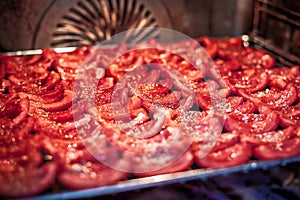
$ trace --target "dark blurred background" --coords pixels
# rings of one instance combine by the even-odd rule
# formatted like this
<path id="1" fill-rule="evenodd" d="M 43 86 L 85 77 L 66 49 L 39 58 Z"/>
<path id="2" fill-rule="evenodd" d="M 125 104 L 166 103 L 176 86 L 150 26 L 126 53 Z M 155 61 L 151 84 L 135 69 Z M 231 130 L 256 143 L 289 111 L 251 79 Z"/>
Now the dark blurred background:
<path id="1" fill-rule="evenodd" d="M 124 0 L 125 3 L 131 1 L 139 2 L 145 6 L 142 8 L 148 10 L 155 21 L 157 26 L 169 28 L 179 31 L 191 37 L 198 37 L 203 35 L 218 36 L 231 36 L 244 34 L 251 30 L 253 14 L 253 8 L 254 4 L 253 0 L 245 0 L 241 1 L 237 0 L 142 0 Z M 78 7 L 78 4 L 81 0 L 22 0 L 0 0 L 0 46 L 2 50 L 17 50 L 30 49 L 53 46 L 53 36 L 63 17 L 67 14 L 74 8 Z M 95 1 L 121 4 L 121 0 L 95 0 Z M 134 22 L 128 20 L 127 29 Z M 121 24 L 125 27 L 121 30 L 126 30 L 126 24 Z M 134 9 L 132 5 L 127 11 Z M 93 0 L 86 0 L 86 2 L 93 2 Z M 125 6 L 129 7 L 129 2 Z"/>

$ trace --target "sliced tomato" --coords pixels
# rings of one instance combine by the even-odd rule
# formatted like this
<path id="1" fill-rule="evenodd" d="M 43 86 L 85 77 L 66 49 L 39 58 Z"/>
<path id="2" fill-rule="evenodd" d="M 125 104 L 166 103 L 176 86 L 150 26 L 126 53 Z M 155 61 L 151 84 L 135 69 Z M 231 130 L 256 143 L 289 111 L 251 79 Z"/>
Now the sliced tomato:
<path id="1" fill-rule="evenodd" d="M 16 83 L 20 83 L 24 81 L 33 82 L 38 82 L 38 80 L 45 79 L 49 74 L 50 70 L 53 65 L 54 59 L 52 53 L 54 52 L 50 50 L 44 50 L 41 55 L 25 56 L 7 56 L 4 58 L 4 62 L 6 66 L 7 69 L 8 79 Z"/>
<path id="2" fill-rule="evenodd" d="M 178 172 L 187 170 L 192 166 L 193 162 L 193 156 L 191 152 L 189 151 L 187 151 L 177 159 L 171 163 L 164 167 L 158 170 L 148 172 L 140 173 L 134 173 L 135 176 L 140 177 L 145 177 L 158 175 L 162 174 L 166 174 Z M 145 163 L 143 162 L 141 163 L 135 163 L 136 168 L 142 168 Z M 154 167 L 154 169 L 156 168 L 158 167 Z"/>
<path id="3" fill-rule="evenodd" d="M 240 60 L 242 67 L 242 69 L 254 68 L 263 69 L 271 69 L 275 64 L 275 60 L 272 56 L 268 54 L 263 50 L 258 50 L 251 47 L 246 47 L 241 51 L 240 56 L 238 59 Z"/>
<path id="4" fill-rule="evenodd" d="M 286 158 L 298 156 L 300 156 L 300 137 L 295 137 L 297 138 L 293 138 L 279 142 L 264 144 L 262 144 L 254 148 L 253 152 L 255 157 L 262 160 L 272 160 Z"/>
<path id="5" fill-rule="evenodd" d="M 141 97 L 143 100 L 143 106 L 148 110 L 150 109 L 152 105 L 161 106 L 166 108 L 170 108 L 175 109 L 179 107 L 180 97 L 181 99 L 181 93 L 178 91 L 171 91 L 171 92 L 164 95 L 160 96 L 157 95 L 152 98 L 148 98 L 144 99 Z"/>
<path id="6" fill-rule="evenodd" d="M 240 114 L 250 114 L 254 112 L 256 108 L 254 104 L 255 103 L 250 102 L 252 101 L 246 100 L 248 101 L 243 102 L 241 105 L 237 106 L 235 110 L 233 110 L 233 113 Z"/>
<path id="7" fill-rule="evenodd" d="M 277 112 L 273 111 L 267 114 L 237 114 L 233 113 L 231 114 L 227 114 L 226 117 L 224 127 L 227 131 L 235 131 L 245 133 L 261 133 L 275 130 L 277 128 L 279 120 L 279 116 L 278 116 Z"/>
<path id="8" fill-rule="evenodd" d="M 223 77 L 230 87 L 232 92 L 236 94 L 237 94 L 237 89 L 243 89 L 250 93 L 252 93 L 263 89 L 267 86 L 269 81 L 268 74 L 264 70 L 254 69 L 248 69 L 243 71 L 231 72 L 227 74 L 227 75 Z"/>
<path id="9" fill-rule="evenodd" d="M 55 184 L 55 180 L 57 168 L 56 164 L 52 162 L 49 162 L 41 166 L 33 168 L 27 168 L 19 167 L 12 172 L 8 173 L 0 173 L 0 181 L 1 185 L 0 190 L 0 196 L 11 198 L 33 196 L 43 192 Z"/>
<path id="10" fill-rule="evenodd" d="M 57 122 L 44 117 L 45 116 L 37 116 L 36 119 L 36 123 L 34 129 L 35 132 L 48 136 L 52 138 L 78 139 L 78 133 L 74 123 L 74 121 L 71 121 Z M 86 124 L 87 126 L 89 125 L 87 124 Z"/>
<path id="11" fill-rule="evenodd" d="M 84 162 L 84 157 L 81 162 L 68 164 L 61 173 L 57 176 L 58 181 L 66 188 L 74 190 L 85 189 L 102 186 L 115 184 L 122 180 L 126 180 L 129 174 L 126 172 L 119 171 L 111 168 L 99 162 Z M 119 165 L 124 165 L 124 169 L 128 168 L 128 163 L 120 159 Z"/>
<path id="12" fill-rule="evenodd" d="M 236 71 L 240 69 L 240 65 L 238 61 L 234 60 L 225 60 L 217 59 L 213 61 L 216 65 L 216 66 L 209 69 L 209 75 L 217 80 L 220 76 L 226 76 L 231 72 Z"/>
<path id="13" fill-rule="evenodd" d="M 279 116 L 280 120 L 279 122 L 280 126 L 285 127 L 293 126 L 295 127 L 299 127 L 300 125 L 300 103 L 296 104 L 298 105 L 292 106 L 291 106 L 287 109 L 282 111 Z"/>
<path id="14" fill-rule="evenodd" d="M 292 67 L 283 67 L 270 69 L 268 72 L 269 74 L 270 81 L 269 85 L 272 87 L 275 87 L 280 89 L 284 89 L 286 85 L 287 84 L 300 75 L 299 66 L 294 66 Z"/>
<path id="15" fill-rule="evenodd" d="M 240 135 L 236 132 L 229 132 L 227 133 L 223 133 L 219 135 L 216 145 L 213 147 L 212 151 L 216 151 L 224 149 L 237 143 L 239 143 L 239 139 Z"/>
<path id="16" fill-rule="evenodd" d="M 36 122 L 34 118 L 28 117 L 26 117 L 21 123 L 15 124 L 6 119 L 0 119 L 0 125 L 3 129 L 0 129 L 0 133 L 1 137 L 0 144 L 3 148 L 0 148 L 1 150 L 0 151 L 4 150 L 4 152 L 10 152 L 6 149 L 9 147 L 14 147 L 18 148 L 18 144 L 19 146 L 22 141 L 27 142 L 29 145 L 36 146 L 32 144 L 31 140 L 34 140 L 35 136 L 34 126 Z"/>
<path id="17" fill-rule="evenodd" d="M 114 102 L 106 104 L 101 105 L 97 105 L 97 114 L 100 120 L 104 120 L 108 122 L 111 122 L 117 120 L 129 120 L 129 117 L 135 117 L 134 112 L 134 110 L 141 108 L 142 103 L 141 99 L 135 96 L 134 96 L 129 99 L 128 100 L 127 105 L 123 106 L 118 102 Z M 125 107 L 128 106 L 127 108 Z"/>
<path id="18" fill-rule="evenodd" d="M 133 110 L 141 108 L 142 104 L 142 100 L 138 97 L 136 96 L 132 96 L 129 101 L 129 110 Z"/>
<path id="19" fill-rule="evenodd" d="M 203 36 L 204 37 L 201 37 L 198 41 L 200 45 L 202 45 L 210 57 L 213 58 L 217 55 L 218 50 L 218 46 L 211 38 Z"/>
<path id="20" fill-rule="evenodd" d="M 217 55 L 222 58 L 226 60 L 234 60 L 236 56 L 238 56 L 240 51 L 243 49 L 243 43 L 242 38 L 238 37 L 234 37 L 236 38 L 222 39 L 215 40 L 218 46 L 218 48 Z"/>
<path id="21" fill-rule="evenodd" d="M 228 147 L 220 150 L 210 152 L 208 155 L 202 158 L 198 156 L 198 152 L 194 152 L 194 159 L 197 165 L 201 167 L 210 168 L 219 168 L 230 167 L 243 164 L 247 162 L 251 158 L 252 154 L 252 150 L 251 146 L 247 143 L 243 142 L 244 143 L 237 143 L 231 146 L 229 144 Z"/>
<path id="22" fill-rule="evenodd" d="M 31 106 L 33 107 L 42 109 L 46 111 L 61 111 L 65 109 L 66 109 L 72 105 L 72 91 L 66 90 L 64 92 L 64 97 L 60 101 L 51 103 L 32 102 L 31 101 Z"/>
<path id="23" fill-rule="evenodd" d="M 122 131 L 121 127 L 118 126 L 113 124 L 105 124 L 102 128 L 103 133 L 104 133 L 111 143 L 123 151 L 127 151 L 135 153 L 143 153 L 150 152 L 154 150 L 159 146 L 167 145 L 171 142 L 174 137 L 176 133 L 165 129 L 157 132 L 159 133 L 155 135 L 154 136 L 149 138 L 139 137 L 134 137 L 136 136 L 130 134 L 129 130 L 123 131 Z M 164 144 L 160 143 L 164 140 Z"/>
<path id="24" fill-rule="evenodd" d="M 100 105 L 110 103 L 111 101 L 114 85 L 114 79 L 110 77 L 106 77 L 101 79 L 100 78 L 98 85 L 97 90 L 96 88 L 95 101 L 96 105 Z"/>
<path id="25" fill-rule="evenodd" d="M 282 130 L 277 130 L 268 132 L 258 133 L 241 133 L 240 136 L 242 142 L 247 142 L 252 144 L 256 146 L 257 145 L 259 145 L 269 143 L 279 143 L 288 139 L 295 135 L 295 129 L 292 127 L 287 128 Z"/>
<path id="26" fill-rule="evenodd" d="M 282 90 L 275 88 L 266 89 L 252 94 L 248 94 L 245 90 L 241 89 L 238 90 L 238 93 L 245 98 L 253 102 L 258 108 L 262 106 L 266 106 L 272 110 L 281 110 L 285 109 L 290 105 L 296 101 L 297 97 L 297 91 L 295 87 L 293 85 L 289 84 Z"/>
<path id="27" fill-rule="evenodd" d="M 243 103 L 243 98 L 241 97 L 235 96 L 231 96 L 227 98 L 226 99 L 226 107 L 225 112 L 231 112 L 235 110 Z"/>
<path id="28" fill-rule="evenodd" d="M 143 84 L 138 87 L 137 92 L 137 96 L 138 96 L 143 99 L 152 99 L 158 96 L 164 95 L 170 91 L 170 87 L 162 85 L 163 84 L 155 83 Z"/>
<path id="29" fill-rule="evenodd" d="M 208 110 L 213 107 L 218 107 L 220 103 L 221 105 L 222 103 L 226 104 L 225 100 L 226 94 L 223 94 L 223 90 L 219 90 L 219 86 L 216 82 L 211 80 L 208 80 L 204 82 L 193 82 L 191 85 L 191 87 L 193 91 L 195 94 L 196 99 L 199 106 L 201 108 L 204 110 Z"/>
<path id="30" fill-rule="evenodd" d="M 293 79 L 291 79 L 289 83 L 295 87 L 296 87 L 297 91 L 297 101 L 300 101 L 300 76 L 298 76 Z"/>
<path id="31" fill-rule="evenodd" d="M 16 100 L 11 100 L 11 101 L 6 103 L 1 110 L 0 114 L 0 118 L 5 118 L 9 120 L 15 125 L 19 123 L 24 120 L 27 116 L 29 111 L 29 100 L 27 99 L 20 99 Z"/>

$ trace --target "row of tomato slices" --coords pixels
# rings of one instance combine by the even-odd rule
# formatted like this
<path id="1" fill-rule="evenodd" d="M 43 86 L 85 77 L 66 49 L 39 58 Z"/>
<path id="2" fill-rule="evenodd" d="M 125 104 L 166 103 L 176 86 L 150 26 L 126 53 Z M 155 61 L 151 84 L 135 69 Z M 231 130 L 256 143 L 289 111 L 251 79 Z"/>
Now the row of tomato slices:
<path id="1" fill-rule="evenodd" d="M 150 172 L 133 174 L 138 177 L 188 170 L 194 163 L 200 167 L 209 168 L 220 168 L 240 165 L 252 159 L 270 160 L 298 156 L 300 155 L 300 103 L 300 77 L 299 66 L 277 68 L 273 57 L 261 50 L 243 46 L 241 38 L 217 39 L 203 37 L 197 40 L 199 46 L 194 46 L 186 41 L 167 45 L 169 51 L 163 50 L 166 46 L 158 43 L 154 40 L 148 41 L 152 48 L 130 50 L 125 44 L 115 48 L 102 50 L 99 57 L 94 58 L 101 69 L 105 69 L 99 80 L 95 96 L 95 110 L 86 107 L 86 93 L 73 95 L 73 88 L 78 70 L 93 50 L 88 47 L 81 47 L 70 53 L 56 53 L 46 48 L 41 55 L 25 56 L 0 56 L 0 184 L 0 195 L 6 197 L 18 197 L 35 195 L 48 190 L 58 191 L 63 187 L 70 189 L 82 189 L 112 184 L 128 179 L 129 173 L 113 169 L 103 164 L 88 152 L 80 138 L 72 115 L 97 112 L 96 120 L 101 125 L 103 134 L 121 151 L 115 152 L 110 149 L 110 142 L 100 153 L 103 160 L 110 159 L 127 169 L 141 167 L 145 164 L 137 161 L 133 164 L 126 159 L 126 151 L 137 153 L 145 153 L 149 147 L 147 144 L 158 144 L 164 141 L 171 141 L 174 136 L 173 130 L 182 122 L 190 121 L 188 126 L 201 127 L 190 146 L 176 161 L 161 169 Z M 117 83 L 124 80 L 137 88 L 127 94 L 129 105 L 128 109 L 130 116 L 144 132 L 142 138 L 130 136 L 116 124 L 116 118 L 122 119 L 123 115 L 116 116 L 113 110 L 117 102 L 111 99 Z M 201 45 L 216 64 L 216 68 L 202 67 L 196 68 L 183 57 L 195 52 Z M 202 136 L 210 126 L 221 127 L 222 131 L 211 151 L 204 157 L 200 155 L 204 142 Z M 216 121 L 212 120 L 209 111 L 213 109 L 212 95 L 207 86 L 213 86 L 215 91 L 222 92 L 225 100 L 223 115 Z M 163 119 L 152 110 L 153 105 L 158 105 L 169 113 Z M 173 77 L 170 70 L 174 70 L 184 77 L 185 85 Z M 79 125 L 89 130 L 97 125 L 93 121 L 83 122 Z M 121 55 L 110 64 L 108 58 L 113 55 Z M 169 50 L 182 50 L 180 55 Z M 139 80 L 135 73 L 141 75 Z M 75 97 L 76 103 L 71 105 Z M 222 80 L 218 79 L 221 74 Z"/>

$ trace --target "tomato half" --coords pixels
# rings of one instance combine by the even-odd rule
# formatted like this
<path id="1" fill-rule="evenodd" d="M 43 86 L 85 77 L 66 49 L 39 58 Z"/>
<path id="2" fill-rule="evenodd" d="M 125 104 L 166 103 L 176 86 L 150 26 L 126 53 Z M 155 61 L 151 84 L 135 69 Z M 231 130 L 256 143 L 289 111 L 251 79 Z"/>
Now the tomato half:
<path id="1" fill-rule="evenodd" d="M 145 177 L 163 174 L 173 173 L 187 170 L 192 166 L 193 162 L 193 156 L 191 152 L 189 151 L 187 151 L 177 159 L 170 164 L 158 170 L 148 172 L 140 173 L 134 173 L 135 176 L 140 177 Z M 141 163 L 135 163 L 135 166 L 138 168 L 142 168 L 145 163 L 143 162 Z M 155 166 L 154 168 L 156 168 Z"/>
<path id="2" fill-rule="evenodd" d="M 266 144 L 262 144 L 254 148 L 253 152 L 255 156 L 259 159 L 264 160 L 273 160 L 277 159 L 293 157 L 298 156 L 300 155 L 300 138 L 296 136 L 296 138 L 287 139 L 280 142 L 270 143 Z"/>
<path id="3" fill-rule="evenodd" d="M 232 92 L 236 94 L 237 94 L 237 89 L 243 89 L 250 93 L 251 93 L 264 89 L 268 84 L 269 79 L 268 78 L 268 74 L 264 70 L 256 69 L 248 69 L 243 71 L 231 72 L 227 74 L 227 75 L 223 77 L 230 87 Z"/>
<path id="4" fill-rule="evenodd" d="M 273 111 L 273 112 L 266 114 L 237 114 L 233 113 L 231 114 L 227 114 L 226 117 L 224 127 L 227 131 L 236 131 L 244 133 L 261 133 L 271 131 L 276 129 L 278 125 L 279 119 L 277 112 Z"/>
<path id="5" fill-rule="evenodd" d="M 198 156 L 198 152 L 194 152 L 194 159 L 197 165 L 201 167 L 212 168 L 221 168 L 234 166 L 243 164 L 247 162 L 250 158 L 252 155 L 252 150 L 251 146 L 247 143 L 243 142 L 244 143 L 237 143 L 231 146 L 230 145 L 225 148 L 211 152 L 203 158 L 202 158 Z"/>
<path id="6" fill-rule="evenodd" d="M 299 127 L 300 125 L 300 103 L 296 104 L 298 105 L 292 106 L 291 106 L 287 109 L 282 111 L 279 116 L 280 120 L 279 122 L 280 126 L 285 127 L 293 126 L 295 127 Z"/>

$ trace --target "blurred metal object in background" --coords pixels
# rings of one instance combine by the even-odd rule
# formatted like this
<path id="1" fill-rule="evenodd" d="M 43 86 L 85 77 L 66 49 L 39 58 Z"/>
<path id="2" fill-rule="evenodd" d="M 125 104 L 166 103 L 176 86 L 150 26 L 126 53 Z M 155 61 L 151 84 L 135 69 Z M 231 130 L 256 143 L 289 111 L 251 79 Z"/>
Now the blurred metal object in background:
<path id="1" fill-rule="evenodd" d="M 265 44 L 271 44 L 285 52 L 288 52 L 296 56 L 300 57 L 300 1 L 296 0 L 255 0 L 255 13 L 253 23 L 253 30 L 252 35 L 257 37 L 261 40 L 265 40 Z"/>
<path id="2" fill-rule="evenodd" d="M 201 0 L 66 0 L 0 0 L 0 47 L 2 51 L 10 51 L 50 47 L 67 46 L 94 45 L 102 41 L 119 32 L 132 28 L 151 26 L 169 28 L 179 31 L 192 37 L 198 37 L 203 35 L 218 36 L 216 37 L 232 36 L 244 34 L 251 30 L 253 9 L 253 0 L 213 0 L 209 1 Z M 146 35 L 149 34 L 157 35 L 160 33 L 142 33 Z"/>

